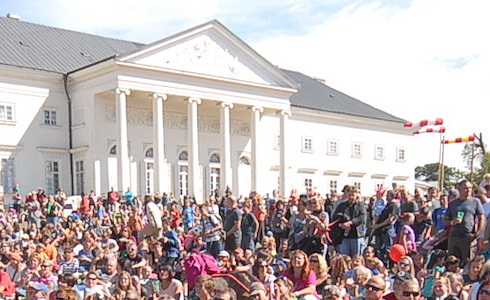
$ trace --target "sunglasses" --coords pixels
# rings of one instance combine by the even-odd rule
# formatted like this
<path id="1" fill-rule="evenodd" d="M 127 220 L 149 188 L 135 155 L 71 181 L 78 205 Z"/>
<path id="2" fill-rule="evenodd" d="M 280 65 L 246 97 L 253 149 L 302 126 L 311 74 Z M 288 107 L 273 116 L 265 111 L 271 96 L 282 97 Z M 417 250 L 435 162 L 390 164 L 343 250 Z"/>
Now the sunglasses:
<path id="1" fill-rule="evenodd" d="M 490 296 L 490 290 L 486 289 L 481 289 L 479 292 L 479 294 L 483 294 L 488 296 L 489 294 Z"/>
<path id="2" fill-rule="evenodd" d="M 406 266 L 410 266 L 410 264 L 401 262 L 399 262 L 399 266 L 405 267 Z"/>
<path id="3" fill-rule="evenodd" d="M 311 263 L 319 263 L 319 260 L 311 259 L 313 260 L 308 261 Z"/>
<path id="4" fill-rule="evenodd" d="M 404 291 L 402 293 L 404 297 L 408 297 L 412 296 L 417 297 L 420 295 L 420 292 Z"/>
<path id="5" fill-rule="evenodd" d="M 384 288 L 380 288 L 373 285 L 367 284 L 366 283 L 365 287 L 367 290 L 380 291 L 384 290 Z"/>

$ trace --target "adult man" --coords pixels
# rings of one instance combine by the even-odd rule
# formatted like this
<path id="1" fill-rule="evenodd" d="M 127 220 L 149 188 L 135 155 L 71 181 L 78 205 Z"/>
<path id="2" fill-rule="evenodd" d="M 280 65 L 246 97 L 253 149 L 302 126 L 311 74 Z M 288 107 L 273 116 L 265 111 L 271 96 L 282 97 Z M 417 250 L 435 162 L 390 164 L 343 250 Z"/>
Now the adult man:
<path id="1" fill-rule="evenodd" d="M 460 259 L 465 266 L 470 254 L 471 242 L 477 238 L 482 232 L 485 227 L 485 217 L 483 208 L 480 200 L 471 196 L 473 186 L 471 182 L 467 180 L 462 180 L 458 185 L 458 189 L 460 193 L 460 197 L 450 202 L 445 215 L 445 222 L 446 226 L 450 226 L 448 241 L 448 255 L 454 255 Z M 476 218 L 479 221 L 475 222 Z"/>
<path id="2" fill-rule="evenodd" d="M 384 295 L 382 299 L 387 300 L 399 300 L 403 299 L 401 297 L 403 289 L 403 284 L 405 284 L 405 282 L 414 282 L 414 280 L 411 275 L 407 272 L 402 271 L 400 272 L 399 272 L 394 276 L 393 285 L 390 293 Z M 419 292 L 420 294 L 420 290 L 419 288 Z"/>
<path id="3" fill-rule="evenodd" d="M 163 231 L 162 216 L 161 212 L 159 208 L 154 201 L 153 196 L 149 195 L 145 195 L 146 214 L 148 223 L 143 229 L 141 233 L 142 237 L 146 237 L 150 236 L 155 238 L 157 240 L 161 238 Z"/>
<path id="4" fill-rule="evenodd" d="M 372 227 L 373 233 L 375 237 L 375 244 L 378 251 L 378 256 L 386 265 L 389 261 L 388 254 L 393 244 L 393 238 L 395 234 L 393 225 L 399 215 L 400 210 L 399 205 L 396 201 L 394 191 L 387 191 L 387 205 L 382 211 L 377 221 Z"/>
<path id="5" fill-rule="evenodd" d="M 132 192 L 131 187 L 128 187 L 126 193 L 124 195 L 126 200 L 126 204 L 129 206 L 133 207 L 135 203 L 134 202 L 134 193 Z"/>
<path id="6" fill-rule="evenodd" d="M 427 204 L 431 212 L 433 212 L 433 211 L 441 206 L 440 203 L 438 196 L 439 196 L 439 192 L 437 188 L 435 187 L 429 187 L 427 194 Z"/>
<path id="7" fill-rule="evenodd" d="M 341 213 L 349 220 L 341 222 L 340 226 L 344 231 L 344 238 L 339 248 L 340 253 L 352 256 L 356 254 L 360 254 L 363 252 L 365 245 L 365 229 L 367 218 L 367 212 L 364 203 L 360 200 L 360 196 L 358 190 L 355 186 L 349 186 L 346 191 L 347 195 L 346 196 L 347 200 L 339 205 L 335 211 L 334 215 Z"/>
<path id="8" fill-rule="evenodd" d="M 386 288 L 386 282 L 382 275 L 378 275 L 370 278 L 365 285 L 365 295 L 364 299 L 367 300 L 379 300 L 383 299 L 383 295 L 385 294 Z"/>
<path id="9" fill-rule="evenodd" d="M 421 290 L 419 284 L 415 281 L 411 280 L 403 283 L 401 287 L 401 291 L 396 295 L 399 300 L 420 299 Z"/>
<path id="10" fill-rule="evenodd" d="M 238 206 L 238 202 L 235 196 L 229 195 L 226 199 L 226 203 L 227 209 L 223 228 L 226 233 L 225 248 L 228 252 L 233 252 L 237 248 L 241 247 L 241 224 L 242 216 L 240 211 L 237 206 Z"/>

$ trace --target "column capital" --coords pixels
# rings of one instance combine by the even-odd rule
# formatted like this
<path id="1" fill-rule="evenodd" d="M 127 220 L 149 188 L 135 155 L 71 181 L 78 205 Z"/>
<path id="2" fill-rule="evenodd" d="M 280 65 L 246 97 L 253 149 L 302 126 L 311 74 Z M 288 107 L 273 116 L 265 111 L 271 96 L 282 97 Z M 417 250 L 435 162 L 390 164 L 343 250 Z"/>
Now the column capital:
<path id="1" fill-rule="evenodd" d="M 115 89 L 115 93 L 119 95 L 119 94 L 123 93 L 127 95 L 128 97 L 131 93 L 130 89 L 119 88 L 119 87 Z"/>
<path id="2" fill-rule="evenodd" d="M 258 112 L 257 111 L 261 113 L 263 113 L 264 109 L 263 107 L 259 106 L 253 106 L 249 108 L 254 112 Z"/>
<path id="3" fill-rule="evenodd" d="M 150 95 L 151 99 L 155 100 L 159 99 L 163 99 L 161 100 L 166 101 L 168 98 L 167 94 L 164 94 L 154 93 Z"/>
<path id="4" fill-rule="evenodd" d="M 291 115 L 291 111 L 289 110 L 282 110 L 277 113 L 281 116 L 285 116 L 290 117 Z"/>
<path id="5" fill-rule="evenodd" d="M 232 104 L 234 103 L 228 102 L 222 102 L 217 105 L 221 105 L 219 106 L 223 108 L 229 107 L 228 108 L 232 109 L 234 105 Z"/>
<path id="6" fill-rule="evenodd" d="M 200 98 L 194 97 L 190 97 L 184 100 L 192 104 L 193 103 L 197 103 L 198 105 L 202 103 L 202 100 Z"/>

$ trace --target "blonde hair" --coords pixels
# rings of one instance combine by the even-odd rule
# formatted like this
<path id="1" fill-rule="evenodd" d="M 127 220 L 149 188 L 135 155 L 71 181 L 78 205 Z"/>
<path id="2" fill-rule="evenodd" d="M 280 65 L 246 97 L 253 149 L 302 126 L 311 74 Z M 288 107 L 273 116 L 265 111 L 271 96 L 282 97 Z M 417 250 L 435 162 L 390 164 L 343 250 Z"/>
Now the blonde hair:
<path id="1" fill-rule="evenodd" d="M 328 272 L 329 268 L 327 263 L 324 257 L 318 253 L 312 253 L 309 258 L 317 258 L 318 260 L 318 273 Z"/>

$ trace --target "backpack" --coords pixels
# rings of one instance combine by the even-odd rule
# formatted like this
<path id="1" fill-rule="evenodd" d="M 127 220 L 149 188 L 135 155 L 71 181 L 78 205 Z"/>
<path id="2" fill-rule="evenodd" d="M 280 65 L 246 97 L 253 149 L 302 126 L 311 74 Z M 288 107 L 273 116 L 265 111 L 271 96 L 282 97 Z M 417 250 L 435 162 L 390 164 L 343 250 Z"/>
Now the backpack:
<path id="1" fill-rule="evenodd" d="M 210 275 L 220 273 L 221 270 L 215 258 L 207 254 L 201 253 L 192 253 L 184 262 L 186 278 L 188 282 L 189 288 L 190 289 L 194 288 L 196 279 L 199 275 Z"/>
<path id="2" fill-rule="evenodd" d="M 226 238 L 226 233 L 222 228 L 219 232 L 219 235 L 221 239 L 221 241 L 224 241 Z M 213 218 L 210 216 L 209 215 L 209 220 L 211 224 L 215 227 L 218 225 L 217 223 L 213 222 Z M 219 223 L 221 220 L 221 218 L 220 218 L 215 215 L 215 216 L 218 220 Z"/>

